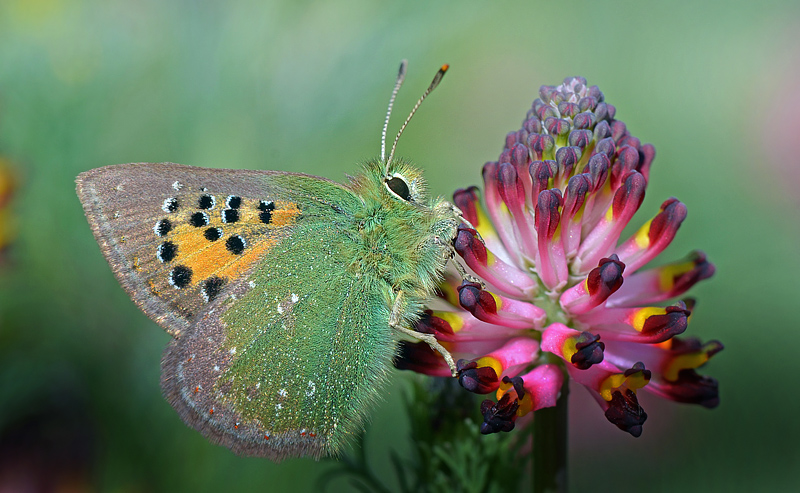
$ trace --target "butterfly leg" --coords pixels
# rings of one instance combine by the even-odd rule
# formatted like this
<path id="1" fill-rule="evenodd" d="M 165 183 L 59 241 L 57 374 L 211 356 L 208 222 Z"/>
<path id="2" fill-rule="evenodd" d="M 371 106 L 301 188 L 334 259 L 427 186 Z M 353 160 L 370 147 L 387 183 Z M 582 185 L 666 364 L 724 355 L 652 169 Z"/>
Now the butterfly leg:
<path id="1" fill-rule="evenodd" d="M 471 224 L 469 220 L 464 217 L 463 211 L 453 204 L 449 202 L 445 202 L 449 207 L 450 211 L 454 214 L 459 221 L 463 223 L 468 227 L 472 229 L 477 230 L 477 228 Z"/>
<path id="2" fill-rule="evenodd" d="M 463 281 L 475 283 L 478 283 L 482 286 L 486 286 L 480 278 L 473 276 L 468 273 L 463 265 L 455 258 L 456 254 L 454 248 L 451 252 L 450 260 L 461 277 Z"/>
<path id="3" fill-rule="evenodd" d="M 436 339 L 432 334 L 426 334 L 407 328 L 402 325 L 402 313 L 405 306 L 403 299 L 403 291 L 398 291 L 390 316 L 389 325 L 393 328 L 420 341 L 427 343 L 433 350 L 441 354 L 450 368 L 453 377 L 457 377 L 457 371 L 455 363 L 452 356 Z"/>

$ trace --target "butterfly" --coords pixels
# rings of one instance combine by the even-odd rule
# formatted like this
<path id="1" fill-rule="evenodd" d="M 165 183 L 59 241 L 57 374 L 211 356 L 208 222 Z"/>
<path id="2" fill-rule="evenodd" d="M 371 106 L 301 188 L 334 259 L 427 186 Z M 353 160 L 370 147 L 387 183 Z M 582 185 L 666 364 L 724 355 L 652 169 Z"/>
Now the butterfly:
<path id="1" fill-rule="evenodd" d="M 77 191 L 92 231 L 118 280 L 138 306 L 173 337 L 164 352 L 161 367 L 162 392 L 185 423 L 212 441 L 241 455 L 266 457 L 277 462 L 289 457 L 335 455 L 360 428 L 371 405 L 379 399 L 395 355 L 399 333 L 425 342 L 440 353 L 455 373 L 453 359 L 432 335 L 411 331 L 453 255 L 453 242 L 462 219 L 459 209 L 441 198 L 428 199 L 420 171 L 393 156 L 397 141 L 414 112 L 441 79 L 448 66 L 443 66 L 400 129 L 389 157 L 385 158 L 385 137 L 392 105 L 407 70 L 402 62 L 384 126 L 381 158 L 371 161 L 346 185 L 307 174 L 270 171 L 208 169 L 169 163 L 139 163 L 110 166 L 87 171 L 76 177 Z"/>

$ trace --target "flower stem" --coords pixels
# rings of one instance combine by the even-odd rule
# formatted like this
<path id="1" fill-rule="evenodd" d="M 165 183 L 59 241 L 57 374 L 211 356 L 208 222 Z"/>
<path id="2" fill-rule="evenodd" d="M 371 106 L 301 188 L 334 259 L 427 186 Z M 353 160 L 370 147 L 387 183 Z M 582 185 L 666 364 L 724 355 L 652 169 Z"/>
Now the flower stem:
<path id="1" fill-rule="evenodd" d="M 568 383 L 569 379 L 565 379 L 555 407 L 543 408 L 535 412 L 533 423 L 533 491 L 537 493 L 567 492 L 567 474 L 568 398 L 569 390 Z"/>

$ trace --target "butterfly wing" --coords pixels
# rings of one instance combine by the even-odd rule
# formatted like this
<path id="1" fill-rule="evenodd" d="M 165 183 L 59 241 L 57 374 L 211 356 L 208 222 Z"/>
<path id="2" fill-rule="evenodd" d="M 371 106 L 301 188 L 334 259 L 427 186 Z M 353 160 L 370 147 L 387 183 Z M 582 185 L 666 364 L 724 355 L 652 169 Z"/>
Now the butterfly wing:
<path id="1" fill-rule="evenodd" d="M 361 422 L 364 408 L 377 394 L 395 350 L 388 324 L 388 293 L 351 270 L 357 238 L 352 215 L 361 202 L 347 187 L 309 175 L 237 170 L 213 170 L 169 164 L 133 164 L 103 168 L 82 174 L 78 179 L 78 192 L 97 240 L 122 285 L 144 311 L 176 337 L 165 351 L 162 367 L 162 389 L 185 422 L 213 441 L 244 455 L 261 455 L 278 461 L 287 456 L 309 455 L 317 457 L 335 452 Z"/>
<path id="2" fill-rule="evenodd" d="M 173 335 L 187 328 L 190 320 L 225 288 L 225 283 L 242 276 L 277 242 L 291 235 L 297 221 L 334 224 L 345 219 L 337 210 L 346 210 L 357 203 L 357 198 L 346 188 L 336 183 L 308 175 L 263 171 L 206 169 L 167 163 L 143 163 L 103 167 L 83 173 L 77 178 L 77 191 L 94 234 L 119 281 L 143 311 Z"/>
<path id="3" fill-rule="evenodd" d="M 385 303 L 356 278 L 343 275 L 333 258 L 341 253 L 318 231 L 307 244 L 292 242 L 283 250 L 272 250 L 278 261 L 266 269 L 257 269 L 249 280 L 236 286 L 227 298 L 220 301 L 197 322 L 197 329 L 171 342 L 162 361 L 162 386 L 168 399 L 189 425 L 200 430 L 210 441 L 227 446 L 240 455 L 266 456 L 276 461 L 293 456 L 319 456 L 334 454 L 359 426 L 386 379 L 396 347 L 388 327 L 388 311 Z M 291 251 L 306 246 L 315 250 L 315 255 L 299 256 Z"/>

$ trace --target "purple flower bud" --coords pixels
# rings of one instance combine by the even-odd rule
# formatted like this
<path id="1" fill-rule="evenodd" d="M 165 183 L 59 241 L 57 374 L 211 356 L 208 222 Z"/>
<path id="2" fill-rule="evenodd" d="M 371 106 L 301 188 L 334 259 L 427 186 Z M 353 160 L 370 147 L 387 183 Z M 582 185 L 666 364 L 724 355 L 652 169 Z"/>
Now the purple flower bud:
<path id="1" fill-rule="evenodd" d="M 519 404 L 517 399 L 512 399 L 511 394 L 506 394 L 496 403 L 490 400 L 484 400 L 481 405 L 481 412 L 484 418 L 484 423 L 481 424 L 480 431 L 483 434 L 490 434 L 500 432 L 508 432 L 514 429 L 517 415 L 516 414 Z"/>
<path id="2" fill-rule="evenodd" d="M 628 389 L 622 391 L 616 391 L 612 394 L 612 398 L 605 412 L 606 418 L 620 429 L 629 433 L 635 437 L 641 436 L 643 430 L 642 426 L 647 418 L 647 415 L 642 407 L 639 405 L 637 395 L 632 391 Z"/>
<path id="3" fill-rule="evenodd" d="M 611 129 L 607 121 L 602 120 L 595 126 L 594 130 L 594 134 L 593 136 L 594 140 L 599 142 L 601 140 L 610 137 L 612 134 Z"/>
<path id="4" fill-rule="evenodd" d="M 566 135 L 570 130 L 570 123 L 566 120 L 553 117 L 548 117 L 544 122 L 544 126 L 551 135 Z"/>
<path id="5" fill-rule="evenodd" d="M 577 114 L 573 120 L 573 124 L 576 129 L 589 129 L 593 127 L 597 118 L 595 114 L 589 111 L 588 111 Z"/>
<path id="6" fill-rule="evenodd" d="M 454 194 L 454 203 L 462 212 L 465 219 L 475 226 L 480 226 L 477 210 L 479 199 L 479 193 L 478 188 L 473 186 L 467 189 L 458 189 Z"/>
<path id="7" fill-rule="evenodd" d="M 562 101 L 558 106 L 559 111 L 562 117 L 567 117 L 572 118 L 576 115 L 581 111 L 577 103 L 566 101 Z"/>
<path id="8" fill-rule="evenodd" d="M 538 134 L 542 132 L 542 126 L 541 121 L 537 118 L 528 118 L 523 124 L 523 129 L 529 133 L 527 134 Z"/>
<path id="9" fill-rule="evenodd" d="M 570 146 L 576 146 L 582 149 L 586 147 L 593 139 L 593 131 L 586 129 L 577 129 L 572 131 L 569 135 L 568 141 Z"/>
<path id="10" fill-rule="evenodd" d="M 598 104 L 594 111 L 596 118 L 600 121 L 604 121 L 611 120 L 608 110 L 608 105 L 604 102 Z"/>
<path id="11" fill-rule="evenodd" d="M 627 133 L 627 129 L 625 124 L 621 121 L 612 121 L 611 125 L 612 137 L 615 142 L 619 142 Z"/>
<path id="12" fill-rule="evenodd" d="M 580 111 L 594 111 L 598 103 L 597 99 L 591 96 L 587 96 L 580 99 L 578 104 Z"/>
<path id="13" fill-rule="evenodd" d="M 608 137 L 597 142 L 594 149 L 593 154 L 604 154 L 610 161 L 616 153 L 616 146 L 612 138 Z"/>
<path id="14" fill-rule="evenodd" d="M 497 389 L 499 383 L 499 379 L 494 369 L 490 366 L 479 367 L 477 361 L 469 361 L 462 359 L 457 362 L 458 380 L 460 385 L 468 391 L 479 394 L 486 394 Z"/>

